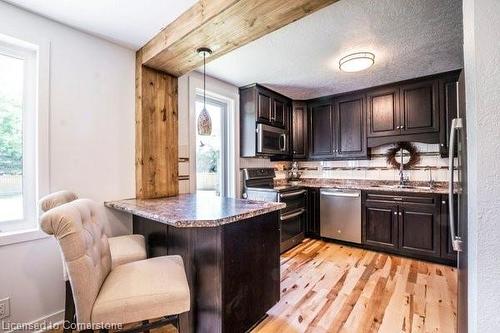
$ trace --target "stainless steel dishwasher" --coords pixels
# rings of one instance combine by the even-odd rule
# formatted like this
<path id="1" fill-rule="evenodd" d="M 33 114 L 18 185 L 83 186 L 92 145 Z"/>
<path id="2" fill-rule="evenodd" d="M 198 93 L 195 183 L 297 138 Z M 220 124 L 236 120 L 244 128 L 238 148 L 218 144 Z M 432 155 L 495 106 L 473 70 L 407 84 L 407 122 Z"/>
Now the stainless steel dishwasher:
<path id="1" fill-rule="evenodd" d="M 361 191 L 357 190 L 333 189 L 320 189 L 320 235 L 323 237 L 345 241 L 356 243 L 361 243 Z"/>

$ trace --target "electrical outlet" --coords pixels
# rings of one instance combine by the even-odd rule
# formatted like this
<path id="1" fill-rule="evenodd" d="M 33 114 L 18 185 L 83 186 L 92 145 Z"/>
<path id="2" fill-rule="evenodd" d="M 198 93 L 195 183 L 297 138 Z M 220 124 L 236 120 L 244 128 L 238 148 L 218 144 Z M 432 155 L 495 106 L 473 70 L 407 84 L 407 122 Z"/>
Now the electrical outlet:
<path id="1" fill-rule="evenodd" d="M 0 319 L 2 319 L 10 316 L 10 309 L 9 298 L 5 298 L 0 300 Z"/>

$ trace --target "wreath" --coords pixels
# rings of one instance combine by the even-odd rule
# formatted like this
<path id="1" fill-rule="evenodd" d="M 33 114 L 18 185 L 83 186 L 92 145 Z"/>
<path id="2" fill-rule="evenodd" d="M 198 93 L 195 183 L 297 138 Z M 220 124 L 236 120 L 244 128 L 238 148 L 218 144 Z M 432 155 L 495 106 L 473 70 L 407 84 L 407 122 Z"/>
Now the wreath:
<path id="1" fill-rule="evenodd" d="M 403 170 L 407 170 L 418 164 L 420 160 L 419 152 L 416 146 L 410 142 L 397 142 L 395 146 L 389 149 L 386 154 L 386 162 L 390 165 L 395 169 L 400 169 L 400 163 L 396 158 L 396 154 L 402 149 L 408 151 L 410 158 L 408 162 L 403 165 Z"/>

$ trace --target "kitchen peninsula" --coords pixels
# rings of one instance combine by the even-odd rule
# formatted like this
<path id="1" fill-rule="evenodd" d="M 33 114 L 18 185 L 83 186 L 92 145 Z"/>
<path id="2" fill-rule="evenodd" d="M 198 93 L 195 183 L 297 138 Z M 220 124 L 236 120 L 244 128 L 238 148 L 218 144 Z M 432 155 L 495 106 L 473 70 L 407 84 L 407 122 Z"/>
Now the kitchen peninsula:
<path id="1" fill-rule="evenodd" d="M 205 194 L 187 194 L 168 198 L 150 199 L 129 199 L 104 203 L 107 207 L 133 214 L 133 233 L 145 235 L 147 245 L 148 257 L 178 254 L 183 258 L 191 294 L 191 311 L 181 316 L 180 320 L 182 332 L 211 332 L 246 331 L 264 317 L 267 310 L 279 301 L 280 294 L 279 219 L 279 212 L 286 204 L 226 198 Z"/>

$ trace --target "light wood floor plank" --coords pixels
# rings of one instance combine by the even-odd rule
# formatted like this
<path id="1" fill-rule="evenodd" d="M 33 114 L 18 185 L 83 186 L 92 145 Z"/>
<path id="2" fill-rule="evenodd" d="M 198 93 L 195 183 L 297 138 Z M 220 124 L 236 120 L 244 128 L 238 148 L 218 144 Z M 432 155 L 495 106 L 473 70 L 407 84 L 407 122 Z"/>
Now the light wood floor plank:
<path id="1" fill-rule="evenodd" d="M 252 333 L 273 332 L 289 332 L 328 333 L 332 332 L 353 333 L 376 332 L 383 333 L 406 332 L 410 333 L 427 332 L 456 333 L 456 303 L 457 274 L 455 268 L 410 259 L 317 240 L 306 239 L 302 244 L 281 256 L 281 300 L 268 313 L 268 317 L 254 329 Z"/>

